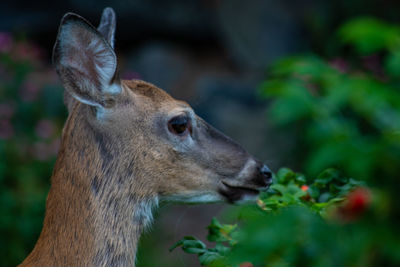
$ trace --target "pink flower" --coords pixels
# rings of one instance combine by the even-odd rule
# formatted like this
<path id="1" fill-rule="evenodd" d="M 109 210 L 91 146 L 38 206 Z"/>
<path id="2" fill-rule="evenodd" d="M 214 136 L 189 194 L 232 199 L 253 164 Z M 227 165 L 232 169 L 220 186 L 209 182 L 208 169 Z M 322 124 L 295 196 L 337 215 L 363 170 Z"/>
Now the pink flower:
<path id="1" fill-rule="evenodd" d="M 48 144 L 47 144 L 43 142 L 38 142 L 34 143 L 31 149 L 33 157 L 41 161 L 44 161 L 49 159 L 50 157 L 49 148 Z"/>
<path id="2" fill-rule="evenodd" d="M 6 53 L 10 51 L 12 47 L 13 43 L 13 42 L 12 38 L 10 34 L 6 32 L 0 32 L 0 53 Z"/>
<path id="3" fill-rule="evenodd" d="M 4 139 L 6 140 L 10 138 L 14 135 L 14 130 L 12 125 L 10 121 L 11 120 L 5 119 L 0 119 L 0 139 Z"/>
<path id="4" fill-rule="evenodd" d="M 384 79 L 384 73 L 381 62 L 382 60 L 379 55 L 375 54 L 371 55 L 369 55 L 362 58 L 362 62 L 364 67 L 371 72 L 378 78 Z"/>
<path id="5" fill-rule="evenodd" d="M 40 90 L 40 88 L 35 84 L 31 82 L 27 81 L 22 85 L 22 86 L 20 90 L 20 95 L 23 101 L 29 102 L 34 101 L 37 97 Z"/>
<path id="6" fill-rule="evenodd" d="M 36 126 L 35 131 L 38 137 L 45 139 L 46 139 L 52 136 L 54 133 L 55 128 L 53 122 L 49 120 L 45 119 L 41 120 L 40 120 Z"/>
<path id="7" fill-rule="evenodd" d="M 36 65 L 41 63 L 40 60 L 42 56 L 43 53 L 41 49 L 35 45 L 24 42 L 19 42 L 14 45 L 12 50 L 11 53 L 13 60 L 20 61 L 27 61 L 31 63 Z"/>
<path id="8" fill-rule="evenodd" d="M 53 156 L 56 156 L 58 153 L 60 146 L 61 142 L 60 138 L 56 138 L 58 139 L 54 139 L 50 145 L 51 147 L 51 152 Z"/>
<path id="9" fill-rule="evenodd" d="M 347 61 L 346 61 L 342 58 L 334 58 L 330 63 L 331 67 L 335 68 L 337 70 L 342 73 L 344 73 L 348 72 L 349 68 L 349 65 Z"/>
<path id="10" fill-rule="evenodd" d="M 34 158 L 41 161 L 44 161 L 48 160 L 57 155 L 60 143 L 60 139 L 56 139 L 51 142 L 52 143 L 42 142 L 38 142 L 34 143 L 30 150 L 31 153 Z"/>
<path id="11" fill-rule="evenodd" d="M 3 103 L 1 104 L 0 105 L 0 118 L 9 119 L 12 117 L 15 112 L 15 109 L 13 105 L 9 103 Z"/>

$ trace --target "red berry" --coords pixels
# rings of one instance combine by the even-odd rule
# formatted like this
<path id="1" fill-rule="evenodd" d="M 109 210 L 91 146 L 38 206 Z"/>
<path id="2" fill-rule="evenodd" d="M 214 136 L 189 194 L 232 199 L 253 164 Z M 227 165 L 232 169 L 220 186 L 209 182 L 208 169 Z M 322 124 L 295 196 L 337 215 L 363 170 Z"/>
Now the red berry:
<path id="1" fill-rule="evenodd" d="M 348 195 L 348 201 L 347 205 L 349 209 L 353 212 L 358 213 L 364 211 L 364 210 L 368 205 L 370 201 L 370 195 L 369 191 L 364 188 L 358 188 L 352 192 Z"/>
<path id="2" fill-rule="evenodd" d="M 253 264 L 249 262 L 244 262 L 240 264 L 239 267 L 253 267 Z"/>
<path id="3" fill-rule="evenodd" d="M 302 185 L 300 188 L 302 189 L 300 190 L 307 192 L 307 191 L 309 188 L 310 187 L 306 185 Z"/>
<path id="4" fill-rule="evenodd" d="M 363 188 L 359 187 L 354 190 L 347 195 L 347 199 L 343 206 L 341 207 L 340 212 L 343 218 L 347 220 L 353 220 L 360 216 L 367 208 L 369 205 L 371 201 L 371 195 L 370 191 L 365 188 Z"/>

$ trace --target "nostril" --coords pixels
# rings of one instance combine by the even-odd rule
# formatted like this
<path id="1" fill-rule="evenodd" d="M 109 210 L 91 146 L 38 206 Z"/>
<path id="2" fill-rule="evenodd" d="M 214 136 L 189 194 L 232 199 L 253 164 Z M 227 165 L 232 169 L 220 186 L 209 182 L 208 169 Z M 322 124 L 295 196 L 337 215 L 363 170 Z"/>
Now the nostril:
<path id="1" fill-rule="evenodd" d="M 265 165 L 264 164 L 260 170 L 261 174 L 268 180 L 270 180 L 272 178 L 272 174 L 269 168 Z"/>

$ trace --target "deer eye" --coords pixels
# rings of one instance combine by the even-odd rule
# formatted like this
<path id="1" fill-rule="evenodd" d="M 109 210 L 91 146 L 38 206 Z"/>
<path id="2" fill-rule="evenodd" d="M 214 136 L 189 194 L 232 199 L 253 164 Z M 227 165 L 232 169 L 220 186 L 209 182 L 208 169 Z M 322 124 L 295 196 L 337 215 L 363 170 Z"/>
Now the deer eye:
<path id="1" fill-rule="evenodd" d="M 168 123 L 168 128 L 170 132 L 176 135 L 183 136 L 187 134 L 189 132 L 191 132 L 191 124 L 190 119 L 186 116 L 181 115 L 183 116 L 177 116 L 171 119 Z"/>

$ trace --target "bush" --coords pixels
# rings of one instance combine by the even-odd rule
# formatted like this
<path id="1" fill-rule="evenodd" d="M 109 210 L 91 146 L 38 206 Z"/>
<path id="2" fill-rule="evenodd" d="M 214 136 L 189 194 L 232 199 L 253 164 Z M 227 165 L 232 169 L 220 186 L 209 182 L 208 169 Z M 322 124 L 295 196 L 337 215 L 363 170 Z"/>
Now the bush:
<path id="1" fill-rule="evenodd" d="M 58 147 L 61 128 L 66 115 L 62 99 L 62 90 L 57 85 L 56 74 L 45 68 L 41 58 L 41 51 L 34 45 L 22 40 L 16 40 L 7 33 L 0 33 L 0 174 L 0 204 L 2 211 L 0 215 L 0 258 L 3 266 L 14 266 L 20 263 L 32 249 L 39 235 L 44 215 L 45 201 L 49 186 L 51 173 Z"/>
<path id="2" fill-rule="evenodd" d="M 369 18 L 362 18 L 348 22 L 339 29 L 338 36 L 346 56 L 327 60 L 315 55 L 298 56 L 284 59 L 278 62 L 271 68 L 269 77 L 261 86 L 261 95 L 273 101 L 268 110 L 268 118 L 279 128 L 292 132 L 297 144 L 290 154 L 309 177 L 317 178 L 307 180 L 304 176 L 282 168 L 275 177 L 275 183 L 267 193 L 260 196 L 258 207 L 248 206 L 235 213 L 238 225 L 224 225 L 213 219 L 208 240 L 218 242 L 214 248 L 206 248 L 202 242 L 192 237 L 186 237 L 174 246 L 181 246 L 185 252 L 199 254 L 200 264 L 214 266 L 324 266 L 398 266 L 400 262 L 400 235 L 397 224 L 400 213 L 397 195 L 397 179 L 400 168 L 400 28 Z M 354 177 L 369 184 L 371 189 L 364 188 L 360 182 L 342 177 Z M 330 168 L 318 176 L 319 171 L 332 166 L 340 170 L 344 176 Z"/>

